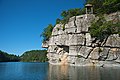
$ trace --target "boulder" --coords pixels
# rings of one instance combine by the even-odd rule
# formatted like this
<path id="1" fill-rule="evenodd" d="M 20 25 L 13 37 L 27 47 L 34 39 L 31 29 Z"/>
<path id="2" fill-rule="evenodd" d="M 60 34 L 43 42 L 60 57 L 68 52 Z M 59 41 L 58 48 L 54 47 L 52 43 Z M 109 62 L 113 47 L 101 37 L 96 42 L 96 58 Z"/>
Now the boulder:
<path id="1" fill-rule="evenodd" d="M 57 35 L 58 33 L 57 27 L 58 28 L 59 28 L 61 24 L 55 24 L 57 25 L 53 28 L 52 35 Z"/>
<path id="2" fill-rule="evenodd" d="M 75 28 L 76 27 L 74 22 L 75 22 L 76 17 L 74 16 L 70 18 L 68 24 L 68 28 Z"/>
<path id="3" fill-rule="evenodd" d="M 76 56 L 78 52 L 77 48 L 80 46 L 69 46 L 69 55 L 73 55 Z"/>
<path id="4" fill-rule="evenodd" d="M 83 56 L 85 58 L 87 58 L 92 50 L 94 48 L 90 47 L 83 46 L 79 49 L 81 50 L 78 50 L 78 55 Z"/>
<path id="5" fill-rule="evenodd" d="M 81 32 L 88 32 L 88 27 L 89 29 L 88 22 L 87 20 L 83 20 L 82 23 L 82 27 L 81 25 L 82 29 Z M 85 26 L 87 27 L 84 27 Z"/>
<path id="6" fill-rule="evenodd" d="M 99 47 L 95 47 L 92 51 L 89 56 L 90 59 L 97 60 L 99 59 Z"/>
<path id="7" fill-rule="evenodd" d="M 115 60 L 117 61 L 119 58 L 120 57 L 119 54 L 120 53 L 118 48 L 111 48 L 109 52 L 108 56 L 106 60 L 110 61 Z"/>
<path id="8" fill-rule="evenodd" d="M 69 45 L 84 45 L 85 43 L 85 35 L 83 34 L 69 34 Z"/>
<path id="9" fill-rule="evenodd" d="M 49 39 L 49 45 L 55 45 L 54 38 L 54 36 L 51 36 Z"/>
<path id="10" fill-rule="evenodd" d="M 67 41 L 69 38 L 70 37 L 66 34 L 62 34 L 64 35 L 60 35 L 59 39 L 59 43 L 62 45 L 67 45 Z"/>
<path id="11" fill-rule="evenodd" d="M 120 49 L 120 38 L 118 34 L 114 34 L 110 36 L 109 36 L 104 46 L 115 47 L 119 47 Z"/>
<path id="12" fill-rule="evenodd" d="M 65 29 L 69 28 L 68 24 L 65 24 Z"/>
<path id="13" fill-rule="evenodd" d="M 76 34 L 77 36 L 77 45 L 85 45 L 85 35 L 83 34 Z"/>
<path id="14" fill-rule="evenodd" d="M 100 55 L 99 60 L 101 61 L 105 61 L 107 59 L 109 52 L 110 48 L 106 48 L 102 47 L 103 48 L 99 48 L 99 54 L 100 52 L 99 57 Z"/>
<path id="15" fill-rule="evenodd" d="M 75 34 L 68 34 L 69 36 L 69 44 L 67 45 L 77 45 L 77 35 Z"/>
<path id="16" fill-rule="evenodd" d="M 73 33 L 73 34 L 77 32 L 77 28 L 75 27 L 71 28 L 67 28 L 65 29 L 65 33 Z"/>
<path id="17" fill-rule="evenodd" d="M 86 16 L 82 15 L 80 16 L 76 16 L 76 21 L 75 21 L 77 28 L 77 33 L 81 33 L 83 25 L 82 25 L 84 17 Z"/>
<path id="18" fill-rule="evenodd" d="M 86 46 L 91 46 L 92 41 L 90 33 L 86 33 Z"/>

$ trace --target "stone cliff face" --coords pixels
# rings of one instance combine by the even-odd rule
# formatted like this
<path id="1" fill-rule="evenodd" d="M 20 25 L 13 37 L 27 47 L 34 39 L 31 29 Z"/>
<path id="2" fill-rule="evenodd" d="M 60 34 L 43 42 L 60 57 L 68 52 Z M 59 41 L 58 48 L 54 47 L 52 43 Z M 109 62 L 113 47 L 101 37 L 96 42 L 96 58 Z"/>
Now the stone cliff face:
<path id="1" fill-rule="evenodd" d="M 62 24 L 57 24 L 54 28 L 52 32 L 52 35 L 50 39 L 44 43 L 43 42 L 43 47 L 48 48 L 48 52 L 47 56 L 50 64 L 58 65 L 59 64 L 64 65 L 69 64 L 67 65 L 82 66 L 89 66 L 93 65 L 97 66 L 110 65 L 116 65 L 120 64 L 120 35 L 118 34 L 113 34 L 111 35 L 106 39 L 102 42 L 99 41 L 94 38 L 92 38 L 89 32 L 89 28 L 91 24 L 91 21 L 95 20 L 93 19 L 98 19 L 92 14 L 84 14 L 86 15 L 75 16 L 71 18 L 70 18 L 68 23 L 64 25 Z M 120 21 L 120 12 L 116 12 L 118 13 L 115 13 L 105 16 L 106 20 L 112 20 L 117 18 L 114 16 L 118 15 L 119 16 L 118 18 Z"/>

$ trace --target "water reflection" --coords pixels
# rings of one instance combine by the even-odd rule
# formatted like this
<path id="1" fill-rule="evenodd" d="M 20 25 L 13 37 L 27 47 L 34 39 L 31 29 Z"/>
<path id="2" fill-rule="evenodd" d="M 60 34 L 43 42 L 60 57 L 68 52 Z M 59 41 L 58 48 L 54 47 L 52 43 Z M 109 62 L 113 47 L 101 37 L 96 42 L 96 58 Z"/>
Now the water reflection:
<path id="1" fill-rule="evenodd" d="M 4 74 L 6 71 L 6 64 L 5 64 L 1 62 L 3 64 L 0 64 L 0 74 Z"/>
<path id="2" fill-rule="evenodd" d="M 51 80 L 68 80 L 68 68 L 69 70 L 68 66 L 61 66 L 49 65 L 49 74 L 48 79 Z"/>
<path id="3" fill-rule="evenodd" d="M 0 80 L 120 80 L 120 68 L 116 67 L 112 68 L 114 67 L 109 68 L 93 67 L 76 67 L 70 66 L 72 67 L 68 66 L 61 66 L 49 65 L 48 67 L 48 63 L 30 63 L 14 62 L 10 62 L 6 63 L 6 62 L 4 63 L 0 63 Z"/>
<path id="4" fill-rule="evenodd" d="M 120 75 L 119 77 L 120 73 L 120 68 L 115 68 L 111 67 L 110 69 L 110 67 L 108 68 L 94 67 L 75 67 L 71 66 L 73 67 L 67 66 L 61 66 L 49 65 L 49 74 L 48 79 L 51 80 L 120 80 Z"/>
<path id="5" fill-rule="evenodd" d="M 9 63 L 5 62 L 6 63 L 0 63 L 0 80 L 48 80 L 50 79 L 47 79 L 48 71 L 48 63 L 29 63 L 15 62 L 7 62 Z"/>

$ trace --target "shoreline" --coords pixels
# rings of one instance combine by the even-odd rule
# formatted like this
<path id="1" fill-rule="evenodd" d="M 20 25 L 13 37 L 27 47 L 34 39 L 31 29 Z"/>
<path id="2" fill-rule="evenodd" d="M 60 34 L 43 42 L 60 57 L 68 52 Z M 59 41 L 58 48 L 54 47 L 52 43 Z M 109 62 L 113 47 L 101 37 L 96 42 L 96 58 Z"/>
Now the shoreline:
<path id="1" fill-rule="evenodd" d="M 67 66 L 80 67 L 103 67 L 101 68 L 110 67 L 120 67 L 120 64 L 116 63 L 117 64 L 94 64 L 90 63 L 81 65 L 83 64 L 76 65 L 78 64 L 63 64 L 57 63 L 53 63 L 47 62 L 51 65 L 62 66 Z"/>

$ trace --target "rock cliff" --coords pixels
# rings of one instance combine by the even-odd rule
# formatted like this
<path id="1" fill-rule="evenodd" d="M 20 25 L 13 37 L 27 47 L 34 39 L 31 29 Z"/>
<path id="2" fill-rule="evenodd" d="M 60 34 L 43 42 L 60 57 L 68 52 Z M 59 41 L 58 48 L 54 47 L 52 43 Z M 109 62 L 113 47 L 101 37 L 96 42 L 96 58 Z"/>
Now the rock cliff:
<path id="1" fill-rule="evenodd" d="M 93 14 L 84 14 L 86 15 L 75 16 L 70 18 L 68 23 L 64 25 L 62 24 L 57 24 L 54 28 L 52 32 L 52 34 L 49 40 L 43 43 L 43 47 L 48 48 L 47 52 L 48 52 L 47 56 L 50 64 L 59 65 L 59 64 L 63 65 L 67 65 L 82 66 L 89 66 L 93 65 L 95 66 L 119 65 L 120 63 L 120 35 L 118 34 L 114 34 L 110 35 L 107 39 L 103 40 L 103 42 L 99 42 L 101 41 L 94 39 L 96 38 L 92 38 L 89 32 L 89 27 L 91 26 L 91 22 L 99 17 L 95 17 L 95 15 Z M 115 19 L 116 19 L 116 15 L 118 15 L 117 19 L 119 19 L 120 21 L 120 12 L 116 12 L 105 16 L 105 19 L 108 21 Z"/>

